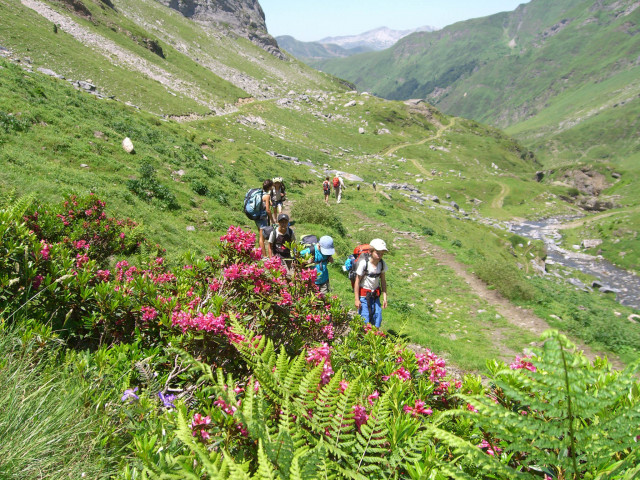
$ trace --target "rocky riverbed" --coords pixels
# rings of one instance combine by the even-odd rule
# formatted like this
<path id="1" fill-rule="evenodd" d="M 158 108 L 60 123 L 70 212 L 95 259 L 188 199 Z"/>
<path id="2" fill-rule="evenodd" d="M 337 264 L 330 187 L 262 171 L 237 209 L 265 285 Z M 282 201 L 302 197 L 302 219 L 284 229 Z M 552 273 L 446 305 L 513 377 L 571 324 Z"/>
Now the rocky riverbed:
<path id="1" fill-rule="evenodd" d="M 597 289 L 602 292 L 610 292 L 615 293 L 617 301 L 622 304 L 640 310 L 640 277 L 615 266 L 600 256 L 590 255 L 582 252 L 578 246 L 567 248 L 560 245 L 562 237 L 559 226 L 574 218 L 550 218 L 550 219 L 509 224 L 509 230 L 524 237 L 544 241 L 547 249 L 547 264 L 555 263 L 581 271 L 597 278 L 590 285 L 586 285 L 577 278 L 568 278 L 569 282 L 578 287 L 586 290 Z"/>

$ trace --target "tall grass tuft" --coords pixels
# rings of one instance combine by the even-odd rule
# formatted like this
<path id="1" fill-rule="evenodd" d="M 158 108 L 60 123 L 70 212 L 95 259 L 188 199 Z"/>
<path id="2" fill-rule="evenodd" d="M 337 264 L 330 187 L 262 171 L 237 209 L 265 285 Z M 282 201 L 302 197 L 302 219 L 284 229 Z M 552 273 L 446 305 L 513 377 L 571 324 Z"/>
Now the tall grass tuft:
<path id="1" fill-rule="evenodd" d="M 83 402 L 83 393 L 79 379 L 54 364 L 57 348 L 43 339 L 42 335 L 30 335 L 0 328 L 0 440 L 0 478 L 7 480 L 106 478 L 115 473 L 116 461 L 103 454 L 100 443 L 103 439 L 99 432 L 100 416 L 90 412 Z"/>

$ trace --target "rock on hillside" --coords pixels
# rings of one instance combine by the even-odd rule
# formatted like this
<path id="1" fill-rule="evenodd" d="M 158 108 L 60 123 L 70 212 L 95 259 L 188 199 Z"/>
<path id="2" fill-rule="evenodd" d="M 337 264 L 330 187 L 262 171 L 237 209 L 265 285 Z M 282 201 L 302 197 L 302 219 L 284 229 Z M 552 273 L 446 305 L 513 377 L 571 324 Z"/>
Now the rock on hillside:
<path id="1" fill-rule="evenodd" d="M 269 35 L 266 26 L 264 13 L 257 0 L 156 0 L 160 3 L 179 12 L 186 17 L 205 25 L 211 25 L 218 29 L 222 26 L 227 26 L 235 33 L 250 40 L 278 58 L 285 60 L 285 55 L 281 52 L 275 39 Z"/>

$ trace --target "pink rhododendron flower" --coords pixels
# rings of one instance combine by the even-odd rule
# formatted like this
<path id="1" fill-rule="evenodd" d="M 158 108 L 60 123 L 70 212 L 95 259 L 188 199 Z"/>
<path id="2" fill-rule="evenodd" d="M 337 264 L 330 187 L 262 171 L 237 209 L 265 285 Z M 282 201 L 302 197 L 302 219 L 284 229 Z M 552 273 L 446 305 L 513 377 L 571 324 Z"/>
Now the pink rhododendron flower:
<path id="1" fill-rule="evenodd" d="M 105 282 L 109 281 L 110 273 L 110 271 L 108 270 L 99 270 L 96 272 L 96 276 L 99 281 L 101 281 Z"/>
<path id="2" fill-rule="evenodd" d="M 40 251 L 40 254 L 43 260 L 48 260 L 50 257 L 50 244 L 47 244 L 44 238 L 41 242 L 42 247 Z"/>
<path id="3" fill-rule="evenodd" d="M 405 413 L 408 413 L 415 418 L 419 415 L 430 415 L 433 413 L 430 407 L 425 408 L 425 402 L 422 400 L 416 399 L 413 407 L 406 405 L 402 408 Z"/>
<path id="4" fill-rule="evenodd" d="M 37 275 L 33 278 L 32 285 L 34 289 L 38 289 L 42 282 L 44 278 L 42 275 Z"/>
<path id="5" fill-rule="evenodd" d="M 317 277 L 317 271 L 314 269 L 305 269 L 301 271 L 301 276 L 302 280 L 307 281 L 315 282 L 315 281 Z"/>
<path id="6" fill-rule="evenodd" d="M 404 381 L 410 380 L 411 376 L 410 372 L 403 367 L 400 367 L 400 368 L 393 372 L 391 375 L 382 377 L 383 380 L 386 381 L 393 376 L 395 376 L 399 378 Z"/>
<path id="7" fill-rule="evenodd" d="M 478 412 L 477 408 L 476 408 L 471 404 L 467 404 L 467 410 L 473 412 L 473 413 L 477 413 Z"/>
<path id="8" fill-rule="evenodd" d="M 232 415 L 237 411 L 237 407 L 233 405 L 227 404 L 221 397 L 217 397 L 219 398 L 214 402 L 214 405 L 218 407 L 226 413 L 230 415 Z"/>
<path id="9" fill-rule="evenodd" d="M 322 343 L 319 347 L 309 349 L 306 360 L 308 363 L 312 363 L 316 366 L 320 364 L 323 360 L 328 361 L 330 356 L 331 349 L 326 343 Z"/>
<path id="10" fill-rule="evenodd" d="M 323 332 L 329 340 L 333 339 L 334 337 L 334 328 L 332 324 L 328 324 L 323 327 Z"/>
<path id="11" fill-rule="evenodd" d="M 340 392 L 343 393 L 345 392 L 348 387 L 349 383 L 347 381 L 343 380 L 341 380 L 339 386 Z"/>
<path id="12" fill-rule="evenodd" d="M 372 394 L 367 397 L 368 399 L 369 404 L 373 406 L 375 400 L 379 398 L 379 393 L 376 389 Z"/>
<path id="13" fill-rule="evenodd" d="M 418 370 L 420 373 L 429 372 L 429 378 L 432 382 L 438 379 L 446 376 L 445 361 L 427 349 L 425 353 L 416 354 L 416 359 L 418 366 Z"/>
<path id="14" fill-rule="evenodd" d="M 158 315 L 158 313 L 153 307 L 147 306 L 143 306 L 142 308 L 141 306 L 142 319 L 144 322 L 148 322 L 156 319 Z"/>
<path id="15" fill-rule="evenodd" d="M 209 290 L 213 292 L 216 292 L 220 290 L 221 284 L 219 280 L 215 278 L 214 278 L 209 285 Z"/>
<path id="16" fill-rule="evenodd" d="M 366 412 L 366 408 L 361 405 L 356 405 L 353 407 L 354 415 L 354 419 L 356 426 L 359 430 L 361 426 L 367 422 L 370 416 Z"/>
<path id="17" fill-rule="evenodd" d="M 77 268 L 81 268 L 89 261 L 89 257 L 85 254 L 78 254 L 76 257 L 76 264 Z"/>
<path id="18" fill-rule="evenodd" d="M 282 290 L 281 292 L 282 300 L 278 301 L 278 305 L 285 306 L 289 306 L 293 304 L 293 299 L 290 293 L 286 290 Z"/>
<path id="19" fill-rule="evenodd" d="M 522 357 L 516 356 L 515 362 L 512 363 L 508 366 L 513 370 L 522 369 L 526 369 L 532 372 L 536 372 L 536 368 L 531 361 L 528 360 L 530 356 L 527 355 Z"/>
<path id="20" fill-rule="evenodd" d="M 496 452 L 498 454 L 503 450 L 497 446 L 493 446 L 489 443 L 488 443 L 486 439 L 483 439 L 481 443 L 477 446 L 482 449 L 486 449 L 486 452 L 488 455 L 495 456 Z"/>

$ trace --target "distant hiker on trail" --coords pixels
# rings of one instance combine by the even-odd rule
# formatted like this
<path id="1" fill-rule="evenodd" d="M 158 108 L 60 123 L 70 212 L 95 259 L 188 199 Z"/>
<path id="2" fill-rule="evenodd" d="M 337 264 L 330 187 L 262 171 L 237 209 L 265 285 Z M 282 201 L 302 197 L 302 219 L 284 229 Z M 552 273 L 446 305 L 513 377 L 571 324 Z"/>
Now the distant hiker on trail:
<path id="1" fill-rule="evenodd" d="M 380 329 L 382 318 L 382 308 L 387 308 L 387 288 L 385 274 L 387 266 L 382 258 L 387 249 L 386 243 L 380 239 L 375 239 L 370 242 L 370 250 L 369 255 L 362 255 L 358 263 L 356 270 L 356 276 L 354 287 L 355 305 L 359 313 L 364 319 L 366 323 L 371 323 Z M 381 294 L 383 299 L 381 307 L 380 298 Z"/>
<path id="2" fill-rule="evenodd" d="M 283 204 L 286 199 L 286 195 L 284 183 L 282 177 L 276 177 L 272 179 L 273 185 L 271 192 L 271 203 L 273 210 L 273 218 L 282 213 Z"/>
<path id="3" fill-rule="evenodd" d="M 337 199 L 337 204 L 341 203 L 341 199 L 342 191 L 346 188 L 343 179 L 336 173 L 335 177 L 333 179 L 333 185 L 335 194 Z"/>
<path id="4" fill-rule="evenodd" d="M 372 184 L 373 190 L 376 191 L 376 186 L 377 186 L 375 181 L 373 181 Z"/>
<path id="5" fill-rule="evenodd" d="M 315 283 L 318 287 L 320 292 L 326 295 L 329 291 L 329 280 L 328 263 L 333 263 L 333 258 L 332 256 L 335 252 L 333 239 L 329 236 L 322 236 L 317 244 L 301 251 L 300 255 L 304 257 L 309 254 L 312 255 L 311 259 L 315 266 L 317 274 Z"/>
<path id="6" fill-rule="evenodd" d="M 329 205 L 329 202 L 328 202 L 331 190 L 330 177 L 327 176 L 324 182 L 323 181 L 323 186 L 324 200 L 327 205 Z"/>
<path id="7" fill-rule="evenodd" d="M 270 235 L 268 242 L 269 257 L 278 256 L 284 261 L 288 271 L 291 271 L 292 263 L 291 249 L 284 244 L 287 243 L 296 241 L 295 232 L 289 227 L 289 217 L 285 214 L 280 214 L 277 219 L 278 221 L 278 226 L 273 229 Z"/>

